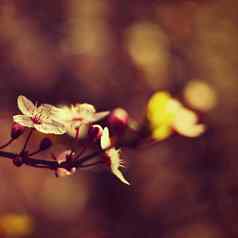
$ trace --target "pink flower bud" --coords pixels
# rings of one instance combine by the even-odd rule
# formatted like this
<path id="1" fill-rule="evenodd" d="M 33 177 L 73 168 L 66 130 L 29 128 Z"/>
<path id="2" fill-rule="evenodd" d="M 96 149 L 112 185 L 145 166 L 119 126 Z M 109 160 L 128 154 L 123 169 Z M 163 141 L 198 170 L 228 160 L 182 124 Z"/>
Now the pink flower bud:
<path id="1" fill-rule="evenodd" d="M 98 141 L 101 137 L 103 132 L 103 128 L 100 125 L 96 124 L 94 125 L 92 125 L 89 129 L 88 134 L 88 138 L 89 136 L 90 140 L 94 141 Z"/>
<path id="2" fill-rule="evenodd" d="M 48 138 L 46 137 L 42 139 L 40 143 L 39 149 L 42 151 L 49 149 L 52 145 L 52 141 Z"/>
<path id="3" fill-rule="evenodd" d="M 65 151 L 64 151 L 61 153 L 55 158 L 58 164 L 61 164 L 67 161 L 68 160 L 72 159 L 73 156 L 75 156 L 75 152 L 71 153 L 73 152 L 71 150 L 67 150 Z"/>
<path id="4" fill-rule="evenodd" d="M 62 177 L 69 176 L 75 173 L 76 172 L 76 168 L 74 166 L 70 171 L 64 168 L 57 168 L 55 172 L 56 177 Z"/>
<path id="5" fill-rule="evenodd" d="M 24 133 L 24 131 L 25 127 L 17 123 L 13 123 L 11 130 L 11 137 L 12 139 L 16 139 Z"/>
<path id="6" fill-rule="evenodd" d="M 124 131 L 124 130 L 128 125 L 129 117 L 127 111 L 122 108 L 117 108 L 113 110 L 109 116 L 108 119 L 109 126 L 115 131 L 119 132 Z"/>
<path id="7" fill-rule="evenodd" d="M 23 161 L 21 157 L 19 156 L 15 157 L 13 160 L 13 164 L 17 167 L 19 167 L 23 165 Z"/>

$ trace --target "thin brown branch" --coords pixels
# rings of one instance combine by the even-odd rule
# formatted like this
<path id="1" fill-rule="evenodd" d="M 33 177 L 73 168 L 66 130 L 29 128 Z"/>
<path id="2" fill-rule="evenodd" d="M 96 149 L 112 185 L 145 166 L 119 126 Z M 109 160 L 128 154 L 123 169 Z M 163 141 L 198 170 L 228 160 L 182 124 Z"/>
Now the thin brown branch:
<path id="1" fill-rule="evenodd" d="M 31 128 L 29 133 L 26 139 L 24 146 L 23 145 L 22 153 L 25 151 L 29 142 L 34 130 L 34 128 Z"/>
<path id="2" fill-rule="evenodd" d="M 2 149 L 6 147 L 11 144 L 11 143 L 15 140 L 11 138 L 11 139 L 4 144 L 0 146 L 0 149 Z"/>

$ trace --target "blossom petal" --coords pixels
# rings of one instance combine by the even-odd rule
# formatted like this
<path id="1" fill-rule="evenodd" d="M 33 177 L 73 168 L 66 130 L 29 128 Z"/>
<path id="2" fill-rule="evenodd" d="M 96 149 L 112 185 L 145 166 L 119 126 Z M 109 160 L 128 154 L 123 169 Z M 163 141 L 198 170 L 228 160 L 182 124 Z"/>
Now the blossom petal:
<path id="1" fill-rule="evenodd" d="M 122 182 L 128 185 L 130 185 L 130 184 L 125 178 L 121 171 L 120 172 L 119 168 L 115 169 L 112 169 L 112 173 Z"/>
<path id="2" fill-rule="evenodd" d="M 36 107 L 35 106 L 31 101 L 24 96 L 23 95 L 19 95 L 21 96 L 18 96 L 17 102 L 19 110 L 25 115 L 30 116 L 32 115 Z"/>
<path id="3" fill-rule="evenodd" d="M 66 131 L 64 127 L 65 126 L 61 126 L 63 125 L 57 122 L 53 122 L 53 121 L 50 123 L 45 123 L 39 124 L 35 124 L 34 127 L 39 131 L 46 134 L 53 134 L 60 135 L 65 133 Z"/>
<path id="4" fill-rule="evenodd" d="M 109 130 L 106 126 L 103 130 L 102 135 L 100 141 L 101 147 L 103 150 L 111 146 L 111 142 L 109 134 Z"/>
<path id="5" fill-rule="evenodd" d="M 122 162 L 120 158 L 120 151 L 115 149 L 116 148 L 111 148 L 113 149 L 108 150 L 106 153 L 110 160 L 110 165 L 112 173 L 117 177 L 124 183 L 128 185 L 130 185 L 130 184 L 124 177 L 122 173 L 119 169 L 119 167 L 123 167 L 122 164 Z"/>
<path id="6" fill-rule="evenodd" d="M 79 119 L 90 122 L 93 121 L 93 117 L 96 111 L 94 106 L 90 104 L 84 103 L 82 104 L 78 104 L 74 107 L 75 113 L 76 111 L 75 119 Z"/>
<path id="7" fill-rule="evenodd" d="M 203 133 L 205 130 L 205 126 L 202 124 L 197 124 L 198 118 L 196 114 L 192 111 L 185 108 L 181 108 L 177 114 L 174 122 L 174 127 L 178 133 L 188 137 L 196 137 Z"/>
<path id="8" fill-rule="evenodd" d="M 15 122 L 25 127 L 29 127 L 32 128 L 34 124 L 30 117 L 29 117 L 25 115 L 17 115 L 13 116 L 14 123 Z"/>
<path id="9" fill-rule="evenodd" d="M 82 113 L 84 112 L 91 113 L 95 113 L 96 111 L 95 107 L 93 105 L 86 103 L 79 103 L 81 104 L 76 104 L 75 109 L 78 113 Z"/>
<path id="10" fill-rule="evenodd" d="M 108 111 L 105 111 L 103 112 L 94 113 L 96 114 L 94 115 L 92 121 L 90 122 L 95 122 L 99 121 L 103 119 L 107 116 L 108 116 L 110 112 Z"/>
<path id="11" fill-rule="evenodd" d="M 43 104 L 37 108 L 37 113 L 42 115 L 44 119 L 45 118 L 50 118 L 57 113 L 59 109 L 56 107 L 52 105 L 48 104 Z"/>
<path id="12" fill-rule="evenodd" d="M 72 119 L 74 115 L 73 116 L 73 111 L 70 109 L 72 108 L 65 105 L 58 107 L 57 110 L 53 110 L 52 118 L 56 121 L 62 123 L 70 122 Z"/>

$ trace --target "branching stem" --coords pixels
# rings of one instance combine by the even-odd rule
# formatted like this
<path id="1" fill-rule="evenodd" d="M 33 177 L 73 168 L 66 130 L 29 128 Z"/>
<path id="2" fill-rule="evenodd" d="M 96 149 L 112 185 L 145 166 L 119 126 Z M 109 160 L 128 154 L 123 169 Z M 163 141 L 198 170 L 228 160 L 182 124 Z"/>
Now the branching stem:
<path id="1" fill-rule="evenodd" d="M 29 133 L 26 139 L 23 147 L 20 153 L 14 153 L 0 150 L 0 157 L 1 157 L 12 160 L 13 162 L 17 159 L 20 158 L 22 165 L 25 165 L 36 168 L 41 168 L 46 169 L 55 170 L 60 167 L 63 168 L 70 170 L 72 168 L 85 168 L 105 163 L 104 162 L 103 160 L 98 160 L 93 162 L 89 162 L 92 160 L 96 158 L 104 153 L 113 147 L 127 148 L 131 148 L 136 149 L 141 147 L 141 145 L 143 149 L 143 143 L 137 144 L 138 143 L 133 144 L 129 143 L 122 143 L 118 142 L 115 146 L 115 144 L 103 150 L 99 149 L 91 153 L 87 154 L 83 156 L 84 153 L 88 145 L 84 145 L 81 152 L 79 152 L 79 153 L 75 160 L 68 160 L 64 162 L 59 164 L 57 161 L 53 160 L 49 160 L 37 159 L 33 157 L 35 155 L 41 152 L 39 151 L 41 150 L 34 151 L 36 152 L 28 153 L 26 149 L 28 145 L 34 129 L 32 128 Z M 12 139 L 0 147 L 0 149 L 5 147 L 10 144 L 13 140 Z M 143 140 L 146 141 L 146 139 Z"/>

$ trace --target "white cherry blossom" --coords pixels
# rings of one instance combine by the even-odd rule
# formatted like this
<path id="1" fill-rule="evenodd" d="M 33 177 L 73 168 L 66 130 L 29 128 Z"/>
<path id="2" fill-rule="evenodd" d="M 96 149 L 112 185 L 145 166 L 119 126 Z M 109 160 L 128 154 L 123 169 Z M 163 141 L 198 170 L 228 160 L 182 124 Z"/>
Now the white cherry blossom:
<path id="1" fill-rule="evenodd" d="M 34 128 L 40 132 L 47 134 L 56 134 L 58 135 L 63 134 L 66 132 L 65 128 L 62 124 L 58 122 L 52 117 L 54 113 L 58 110 L 57 108 L 51 105 L 47 104 L 43 104 L 39 106 L 39 107 L 24 96 L 20 95 L 17 100 L 18 107 L 19 109 L 22 113 L 22 115 L 17 115 L 13 116 L 13 120 L 17 123 L 25 127 Z"/>
<path id="2" fill-rule="evenodd" d="M 100 112 L 96 112 L 96 110 L 94 106 L 90 104 L 85 103 L 79 104 L 68 106 L 63 106 L 59 107 L 59 111 L 58 109 L 55 114 L 56 120 L 65 125 L 66 130 L 69 135 L 78 139 L 84 138 L 87 135 L 90 124 L 94 123 L 101 120 L 106 117 L 109 113 L 108 111 Z"/>

